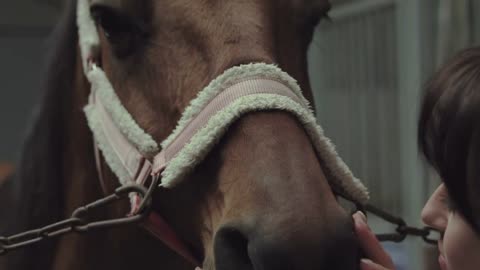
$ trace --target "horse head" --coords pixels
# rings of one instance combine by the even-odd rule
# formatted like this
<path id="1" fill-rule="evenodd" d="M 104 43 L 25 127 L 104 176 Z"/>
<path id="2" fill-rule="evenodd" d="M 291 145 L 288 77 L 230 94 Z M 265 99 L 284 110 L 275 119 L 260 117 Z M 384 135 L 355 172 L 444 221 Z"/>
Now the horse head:
<path id="1" fill-rule="evenodd" d="M 359 255 L 350 214 L 340 206 L 329 184 L 329 179 L 335 173 L 315 148 L 308 131 L 298 117 L 287 111 L 271 109 L 249 112 L 232 123 L 198 164 L 174 187 L 154 190 L 153 209 L 162 214 L 189 248 L 201 259 L 203 269 L 358 269 Z M 244 64 L 259 63 L 275 65 L 297 81 L 305 98 L 313 104 L 307 69 L 307 51 L 316 26 L 326 15 L 330 7 L 328 0 L 269 0 L 247 1 L 219 0 L 89 0 L 85 0 L 99 36 L 95 62 L 103 71 L 118 99 L 137 125 L 155 142 L 162 142 L 172 133 L 185 110 L 200 91 L 226 71 Z M 134 226 L 85 236 L 71 236 L 59 241 L 53 269 L 85 269 L 95 267 L 126 269 L 133 267 L 148 269 L 156 266 L 168 269 L 193 269 L 192 265 L 172 253 L 148 235 Z M 92 135 L 82 110 L 88 102 L 91 82 L 84 72 L 87 67 L 82 63 L 81 48 L 76 40 L 77 50 L 68 103 L 62 105 L 65 110 L 64 129 L 65 133 L 63 175 L 64 212 L 66 216 L 77 207 L 103 195 L 95 166 Z M 103 170 L 105 192 L 110 193 L 118 186 L 117 176 L 102 156 L 99 165 Z M 111 208 L 99 215 L 125 214 L 126 205 Z"/>

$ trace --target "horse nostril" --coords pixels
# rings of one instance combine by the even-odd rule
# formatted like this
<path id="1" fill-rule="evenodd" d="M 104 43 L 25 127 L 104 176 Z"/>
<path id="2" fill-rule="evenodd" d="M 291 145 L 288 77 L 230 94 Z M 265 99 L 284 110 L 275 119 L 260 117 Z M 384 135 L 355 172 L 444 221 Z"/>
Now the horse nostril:
<path id="1" fill-rule="evenodd" d="M 252 270 L 254 269 L 251 262 L 248 251 L 248 239 L 243 233 L 236 229 L 230 227 L 226 227 L 219 230 L 215 237 L 214 249 L 216 270 L 241 270 Z"/>
<path id="2" fill-rule="evenodd" d="M 336 220 L 332 218 L 330 222 L 334 225 L 313 228 L 294 226 L 294 229 L 271 225 L 252 228 L 225 226 L 220 228 L 214 236 L 214 261 L 216 270 L 295 270 L 318 269 L 355 270 L 359 268 L 358 255 L 358 244 L 352 230 L 352 226 L 348 219 L 340 219 Z"/>

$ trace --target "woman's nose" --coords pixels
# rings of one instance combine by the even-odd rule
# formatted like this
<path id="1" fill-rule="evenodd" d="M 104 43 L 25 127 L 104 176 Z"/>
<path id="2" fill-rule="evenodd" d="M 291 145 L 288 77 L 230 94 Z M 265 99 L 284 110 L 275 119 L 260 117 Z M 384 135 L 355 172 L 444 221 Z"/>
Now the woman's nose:
<path id="1" fill-rule="evenodd" d="M 448 196 L 444 186 L 442 183 L 435 191 L 431 196 L 425 205 L 422 211 L 421 216 L 422 220 L 426 225 L 434 228 L 441 231 L 444 231 L 447 225 L 448 221 L 448 208 L 445 202 L 446 196 Z"/>

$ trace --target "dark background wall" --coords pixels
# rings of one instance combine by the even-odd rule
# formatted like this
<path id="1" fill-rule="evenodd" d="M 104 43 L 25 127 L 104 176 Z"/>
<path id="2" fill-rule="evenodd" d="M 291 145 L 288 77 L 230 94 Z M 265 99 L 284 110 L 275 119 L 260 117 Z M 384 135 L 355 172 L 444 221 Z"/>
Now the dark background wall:
<path id="1" fill-rule="evenodd" d="M 28 124 L 31 113 L 39 96 L 40 72 L 42 68 L 44 56 L 48 50 L 46 43 L 47 38 L 58 16 L 60 1 L 36 0 L 0 0 L 0 161 L 13 161 L 17 156 L 25 129 Z"/>

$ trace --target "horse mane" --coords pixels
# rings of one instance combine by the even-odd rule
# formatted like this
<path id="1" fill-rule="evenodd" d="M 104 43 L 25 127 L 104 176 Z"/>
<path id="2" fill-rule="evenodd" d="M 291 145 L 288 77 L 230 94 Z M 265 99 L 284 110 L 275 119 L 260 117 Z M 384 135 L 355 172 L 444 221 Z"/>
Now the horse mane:
<path id="1" fill-rule="evenodd" d="M 0 190 L 0 235 L 9 235 L 21 232 L 25 230 L 41 227 L 54 222 L 62 217 L 63 197 L 61 193 L 63 184 L 63 164 L 66 116 L 65 109 L 71 106 L 72 86 L 76 58 L 77 38 L 77 30 L 75 20 L 75 1 L 68 1 L 64 13 L 52 34 L 47 44 L 50 51 L 47 57 L 43 74 L 44 80 L 42 86 L 41 99 L 34 112 L 32 124 L 27 131 L 23 144 L 20 156 L 17 161 L 15 175 L 4 184 Z M 7 254 L 6 269 L 50 269 L 55 245 L 55 241 L 49 240 L 32 246 L 26 249 Z"/>

